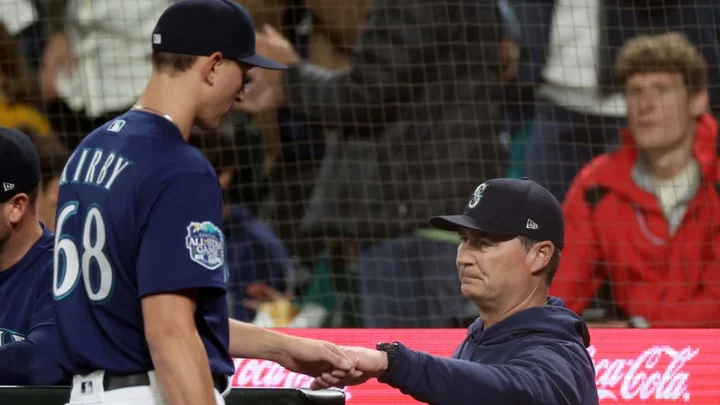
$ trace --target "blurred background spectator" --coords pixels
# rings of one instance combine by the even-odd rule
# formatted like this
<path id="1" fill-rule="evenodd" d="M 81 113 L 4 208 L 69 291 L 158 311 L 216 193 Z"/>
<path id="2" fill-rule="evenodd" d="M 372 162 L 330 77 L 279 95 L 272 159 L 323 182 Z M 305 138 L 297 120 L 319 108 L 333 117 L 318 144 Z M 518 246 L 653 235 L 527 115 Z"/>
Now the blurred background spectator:
<path id="1" fill-rule="evenodd" d="M 531 37 L 546 40 L 546 44 L 533 43 L 533 49 L 527 62 L 534 71 L 530 76 L 536 79 L 535 118 L 526 149 L 524 174 L 545 186 L 561 201 L 579 169 L 597 155 L 617 146 L 618 132 L 625 122 L 625 103 L 612 71 L 613 62 L 623 44 L 639 35 L 676 31 L 684 33 L 703 53 L 711 67 L 711 92 L 713 100 L 720 99 L 720 58 L 714 14 L 716 7 L 715 0 L 674 0 L 659 2 L 651 0 L 635 0 L 629 3 L 619 0 L 550 1 L 507 0 L 511 3 L 516 3 L 525 17 L 528 6 L 540 11 L 526 27 Z"/>
<path id="2" fill-rule="evenodd" d="M 164 9 L 171 4 L 172 0 L 124 1 L 45 0 L 47 14 L 45 32 L 47 39 L 42 55 L 40 76 L 42 95 L 53 126 L 65 136 L 67 149 L 74 150 L 82 137 L 105 122 L 129 109 L 143 89 L 151 70 L 149 39 L 156 21 Z"/>
<path id="3" fill-rule="evenodd" d="M 566 243 L 558 275 L 550 291 L 564 298 L 570 308 L 580 313 L 589 308 L 595 309 L 586 316 L 604 320 L 647 323 L 659 327 L 716 327 L 720 322 L 720 286 L 718 228 L 720 217 L 720 198 L 717 148 L 717 121 L 707 112 L 709 101 L 707 63 L 702 55 L 682 34 L 674 33 L 651 36 L 639 36 L 629 41 L 616 59 L 616 70 L 626 98 L 628 128 L 621 132 L 622 145 L 615 153 L 601 155 L 583 168 L 571 187 L 564 209 L 566 218 Z M 604 281 L 609 282 L 611 299 L 602 296 L 604 306 L 590 302 Z"/>
<path id="4" fill-rule="evenodd" d="M 20 50 L 20 42 L 9 32 L 4 24 L 0 21 L 0 125 L 16 129 L 23 128 L 40 135 L 47 135 L 50 131 L 50 124 L 47 119 L 36 107 L 33 102 L 38 99 L 32 95 L 37 83 L 29 74 L 27 61 Z"/>
<path id="5" fill-rule="evenodd" d="M 245 100 L 251 113 L 283 102 L 294 116 L 333 132 L 326 134 L 327 148 L 303 223 L 303 230 L 310 236 L 341 239 L 357 252 L 357 261 L 350 271 L 356 271 L 363 327 L 417 326 L 434 327 L 449 326 L 464 307 L 465 299 L 459 294 L 459 282 L 451 266 L 458 239 L 427 229 L 427 219 L 432 213 L 461 211 L 476 179 L 503 176 L 505 152 L 499 141 L 497 127 L 501 112 L 495 100 L 499 98 L 501 32 L 494 0 L 460 3 L 446 3 L 370 1 L 365 24 L 345 69 L 329 70 L 302 60 L 289 41 L 271 27 L 260 35 L 260 51 L 291 66 L 287 73 L 257 70 Z M 451 39 L 464 38 L 462 45 Z"/>
<path id="6" fill-rule="evenodd" d="M 254 283 L 262 283 L 275 290 L 286 291 L 286 282 L 292 270 L 292 261 L 284 245 L 267 225 L 259 220 L 252 211 L 243 205 L 230 203 L 226 195 L 225 200 L 223 226 L 225 237 L 230 278 L 229 298 L 231 303 L 231 317 L 248 322 L 252 321 L 256 315 L 254 309 L 249 308 L 243 303 L 249 298 L 248 290 Z M 233 151 L 232 135 L 219 131 L 196 133 L 190 137 L 190 143 L 202 152 L 216 171 L 221 188 L 226 193 L 233 181 L 239 163 Z"/>

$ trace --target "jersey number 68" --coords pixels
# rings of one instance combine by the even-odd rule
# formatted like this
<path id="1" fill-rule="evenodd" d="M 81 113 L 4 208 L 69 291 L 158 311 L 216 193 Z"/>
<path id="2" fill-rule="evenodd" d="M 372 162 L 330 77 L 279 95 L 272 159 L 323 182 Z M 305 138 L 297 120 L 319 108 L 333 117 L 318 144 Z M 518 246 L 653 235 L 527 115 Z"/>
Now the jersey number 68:
<path id="1" fill-rule="evenodd" d="M 114 279 L 112 267 L 105 253 L 106 233 L 105 223 L 99 207 L 94 205 L 89 208 L 84 218 L 82 229 L 82 242 L 79 247 L 72 235 L 63 234 L 63 227 L 71 216 L 76 215 L 79 207 L 79 202 L 69 202 L 60 209 L 58 213 L 55 240 L 53 282 L 53 295 L 55 300 L 60 300 L 72 293 L 82 276 L 86 293 L 90 301 L 94 303 L 104 303 L 110 296 L 113 289 Z M 94 268 L 98 272 L 91 272 Z"/>

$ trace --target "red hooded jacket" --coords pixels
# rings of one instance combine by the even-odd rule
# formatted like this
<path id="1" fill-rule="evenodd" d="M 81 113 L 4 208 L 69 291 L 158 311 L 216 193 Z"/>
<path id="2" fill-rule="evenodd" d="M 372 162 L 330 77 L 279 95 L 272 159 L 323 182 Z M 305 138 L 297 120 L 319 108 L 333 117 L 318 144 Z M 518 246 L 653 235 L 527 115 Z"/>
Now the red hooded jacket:
<path id="1" fill-rule="evenodd" d="M 566 224 L 565 242 L 560 267 L 551 288 L 551 294 L 563 298 L 570 309 L 579 313 L 588 306 L 603 280 L 610 280 L 614 304 L 626 314 L 644 316 L 653 327 L 720 327 L 720 177 L 717 148 L 717 122 L 707 113 L 699 119 L 696 131 L 694 154 L 701 171 L 701 184 L 695 196 L 688 204 L 686 212 L 674 235 L 670 236 L 669 226 L 655 195 L 636 186 L 631 173 L 638 156 L 634 140 L 627 129 L 622 134 L 623 144 L 616 153 L 598 156 L 578 174 L 569 191 L 563 206 Z"/>

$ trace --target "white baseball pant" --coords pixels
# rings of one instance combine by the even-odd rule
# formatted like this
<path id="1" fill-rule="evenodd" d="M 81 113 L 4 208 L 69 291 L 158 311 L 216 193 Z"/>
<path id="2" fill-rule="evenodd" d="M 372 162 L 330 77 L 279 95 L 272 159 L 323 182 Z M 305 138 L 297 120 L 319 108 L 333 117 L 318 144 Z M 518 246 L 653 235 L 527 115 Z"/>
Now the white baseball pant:
<path id="1" fill-rule="evenodd" d="M 65 405 L 168 405 L 157 382 L 156 376 L 154 371 L 148 371 L 150 385 L 120 388 L 109 391 L 104 391 L 104 371 L 98 371 L 85 375 L 77 375 L 73 377 L 73 383 L 69 402 Z M 215 397 L 217 405 L 225 405 L 224 397 L 230 392 L 231 386 L 229 376 L 227 387 L 222 393 L 214 389 Z"/>

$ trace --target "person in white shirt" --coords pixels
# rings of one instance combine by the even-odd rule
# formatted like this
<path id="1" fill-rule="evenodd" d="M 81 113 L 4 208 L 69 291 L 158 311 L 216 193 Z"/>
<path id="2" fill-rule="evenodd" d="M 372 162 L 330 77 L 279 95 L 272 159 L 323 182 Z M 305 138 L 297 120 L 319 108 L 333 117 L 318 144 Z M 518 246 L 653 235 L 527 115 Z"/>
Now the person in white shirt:
<path id="1" fill-rule="evenodd" d="M 175 1 L 171 0 L 120 1 L 114 0 L 48 0 L 48 22 L 61 21 L 59 26 L 51 27 L 41 65 L 41 87 L 43 99 L 47 104 L 52 126 L 69 138 L 66 146 L 72 151 L 84 134 L 88 133 L 95 127 L 130 108 L 144 88 L 151 71 L 151 50 L 146 43 L 160 14 Z"/>
<path id="2" fill-rule="evenodd" d="M 616 93 L 608 96 L 602 93 L 598 82 L 598 57 L 601 40 L 600 30 L 602 9 L 600 0 L 557 0 L 554 7 L 545 64 L 541 74 L 543 83 L 537 88 L 534 127 L 527 144 L 525 167 L 525 174 L 551 191 L 559 201 L 563 201 L 568 188 L 576 174 L 583 165 L 615 143 L 618 131 L 624 124 L 625 106 L 621 93 Z"/>
<path id="3" fill-rule="evenodd" d="M 547 27 L 541 35 L 534 35 L 528 40 L 532 46 L 548 41 L 542 57 L 533 59 L 532 64 L 542 68 L 535 76 L 541 78 L 536 94 L 535 123 L 526 148 L 525 175 L 545 186 L 560 200 L 564 200 L 567 190 L 580 168 L 597 155 L 614 149 L 618 142 L 617 131 L 626 125 L 625 117 L 626 109 L 617 80 L 612 71 L 616 56 L 626 42 L 641 35 L 654 35 L 670 31 L 683 33 L 702 52 L 710 67 L 710 109 L 717 110 L 715 104 L 720 98 L 720 48 L 714 16 L 717 5 L 715 0 L 696 0 L 692 2 L 671 1 L 658 3 L 650 0 L 636 0 L 629 7 L 625 0 L 536 0 L 532 6 L 539 10 L 549 5 L 553 6 L 553 14 L 534 22 L 536 27 Z M 513 0 L 515 8 L 523 5 L 525 0 Z M 524 28 L 529 31 L 538 28 Z"/>

